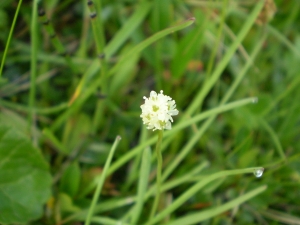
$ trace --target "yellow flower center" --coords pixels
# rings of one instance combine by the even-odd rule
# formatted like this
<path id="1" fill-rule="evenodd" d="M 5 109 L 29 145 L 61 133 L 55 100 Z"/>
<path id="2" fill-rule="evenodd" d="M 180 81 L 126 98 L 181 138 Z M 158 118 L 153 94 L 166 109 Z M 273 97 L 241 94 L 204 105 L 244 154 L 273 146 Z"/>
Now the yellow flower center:
<path id="1" fill-rule="evenodd" d="M 154 105 L 153 104 L 153 108 L 152 106 L 154 112 L 158 111 L 159 109 L 159 107 Z"/>

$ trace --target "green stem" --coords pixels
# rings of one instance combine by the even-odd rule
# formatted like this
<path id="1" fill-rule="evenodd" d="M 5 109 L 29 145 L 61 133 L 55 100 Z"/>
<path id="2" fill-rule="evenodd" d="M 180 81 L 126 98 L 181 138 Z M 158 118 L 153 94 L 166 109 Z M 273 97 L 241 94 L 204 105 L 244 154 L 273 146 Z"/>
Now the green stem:
<path id="1" fill-rule="evenodd" d="M 16 22 L 22 2 L 22 0 L 20 0 L 17 7 L 14 17 L 11 28 L 9 34 L 7 42 L 5 48 L 3 55 L 1 64 L 0 69 L 0 77 L 2 76 L 2 72 L 4 65 L 8 49 L 12 36 L 12 35 Z"/>
<path id="2" fill-rule="evenodd" d="M 76 67 L 72 60 L 71 56 L 69 55 L 61 41 L 59 39 L 50 21 L 47 17 L 45 13 L 44 9 L 40 8 L 38 12 L 38 16 L 46 31 L 49 35 L 51 40 L 51 42 L 54 47 L 59 54 L 64 57 L 68 65 L 74 73 L 75 74 L 79 73 L 78 72 Z"/>
<path id="3" fill-rule="evenodd" d="M 33 5 L 31 23 L 31 62 L 30 69 L 31 67 L 30 80 L 30 87 L 29 102 L 29 106 L 31 110 L 29 117 L 29 127 L 31 133 L 31 128 L 34 118 L 35 111 L 34 108 L 35 103 L 36 87 L 37 66 L 37 48 L 38 48 L 37 44 L 38 40 L 37 27 L 37 0 L 35 0 L 34 2 L 33 0 Z"/>
<path id="4" fill-rule="evenodd" d="M 156 149 L 155 149 L 157 157 L 157 172 L 156 181 L 156 185 L 157 191 L 156 189 L 156 194 L 155 198 L 150 215 L 150 219 L 153 218 L 157 209 L 159 201 L 161 188 L 161 183 L 162 165 L 162 161 L 161 146 L 163 135 L 163 130 L 159 130 L 158 133 L 158 137 L 156 145 Z"/>
<path id="5" fill-rule="evenodd" d="M 96 14 L 101 12 L 101 7 L 99 4 L 98 9 L 100 10 L 97 10 L 93 1 L 92 0 L 88 0 L 87 2 L 89 10 L 90 10 L 90 16 L 92 25 L 93 33 L 96 44 L 96 49 L 98 54 L 102 54 L 105 40 L 104 42 L 103 28 L 100 14 L 98 15 Z"/>
<path id="6" fill-rule="evenodd" d="M 92 0 L 88 0 L 87 2 L 89 10 L 90 10 L 90 15 L 93 32 L 94 37 L 96 44 L 96 48 L 101 68 L 100 75 L 98 79 L 99 83 L 100 83 L 101 89 L 102 94 L 106 95 L 108 92 L 107 71 L 107 67 L 104 52 L 105 39 L 104 37 L 103 22 L 100 14 L 102 10 L 101 7 L 100 1 L 96 2 L 96 6 Z M 104 110 L 104 105 L 106 105 L 105 100 L 98 100 L 96 108 L 93 119 L 92 133 L 95 134 L 103 118 Z"/>
<path id="7" fill-rule="evenodd" d="M 43 115 L 48 115 L 57 113 L 64 110 L 68 107 L 68 103 L 62 103 L 55 106 L 46 108 L 40 108 L 34 107 L 34 110 L 36 114 Z M 10 101 L 6 101 L 2 99 L 0 99 L 0 105 L 14 110 L 26 113 L 30 113 L 32 109 L 28 107 L 21 104 L 14 103 Z"/>
<path id="8" fill-rule="evenodd" d="M 206 73 L 206 82 L 210 77 L 213 66 L 217 51 L 221 41 L 223 28 L 225 23 L 226 13 L 227 10 L 226 10 L 228 2 L 228 0 L 224 0 L 223 2 L 222 13 L 221 19 L 217 35 L 216 42 L 213 49 L 212 53 L 210 56 L 210 57 Z"/>

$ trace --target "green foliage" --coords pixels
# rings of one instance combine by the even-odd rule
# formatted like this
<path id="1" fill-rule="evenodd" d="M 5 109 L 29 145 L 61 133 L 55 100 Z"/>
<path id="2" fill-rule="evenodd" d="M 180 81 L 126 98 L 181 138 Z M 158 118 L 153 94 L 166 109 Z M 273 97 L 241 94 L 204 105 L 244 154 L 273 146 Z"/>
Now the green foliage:
<path id="1" fill-rule="evenodd" d="M 76 196 L 77 193 L 79 188 L 80 183 L 80 170 L 79 166 L 77 162 L 73 162 L 72 164 L 67 167 L 62 176 L 60 184 L 60 191 L 67 194 L 72 197 Z"/>
<path id="2" fill-rule="evenodd" d="M 117 1 L 19 1 L 5 0 L 0 2 L 0 48 L 6 50 L 1 52 L 0 97 L 0 223 L 71 224 L 81 222 L 97 224 L 235 224 L 300 224 L 299 202 L 300 158 L 299 150 L 300 94 L 300 63 L 299 1 L 267 0 L 253 1 L 225 0 L 189 1 L 167 0 L 139 1 L 135 0 Z M 161 91 L 175 99 L 179 115 L 174 118 L 172 129 L 164 132 L 161 148 L 163 158 L 161 179 L 161 188 L 156 189 L 156 155 L 154 151 L 157 135 L 142 126 L 140 105 L 151 90 Z M 161 190 L 156 215 L 150 216 L 157 190 Z M 264 175 L 257 179 L 253 174 L 253 170 L 264 167 Z"/>
<path id="3" fill-rule="evenodd" d="M 1 124 L 0 129 L 0 210 L 0 223 L 6 224 L 17 223 L 25 223 L 31 220 L 40 218 L 43 213 L 43 206 L 50 196 L 51 190 L 51 178 L 48 166 L 40 152 L 40 151 L 33 147 L 29 139 L 17 130 L 6 125 Z"/>

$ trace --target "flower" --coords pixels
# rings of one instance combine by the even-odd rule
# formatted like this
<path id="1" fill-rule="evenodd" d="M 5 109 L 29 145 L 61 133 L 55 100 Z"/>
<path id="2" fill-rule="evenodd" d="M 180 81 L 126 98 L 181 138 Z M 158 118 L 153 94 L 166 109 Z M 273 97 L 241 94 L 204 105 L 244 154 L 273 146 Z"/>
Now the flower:
<path id="1" fill-rule="evenodd" d="M 141 104 L 142 114 L 139 116 L 143 119 L 143 124 L 147 124 L 147 129 L 160 130 L 167 129 L 171 129 L 171 122 L 173 122 L 173 120 L 172 116 L 177 115 L 178 113 L 175 102 L 172 98 L 168 96 L 163 94 L 162 90 L 158 95 L 155 91 L 151 91 L 150 93 L 150 97 L 148 98 L 144 96 L 145 102 L 142 106 Z"/>

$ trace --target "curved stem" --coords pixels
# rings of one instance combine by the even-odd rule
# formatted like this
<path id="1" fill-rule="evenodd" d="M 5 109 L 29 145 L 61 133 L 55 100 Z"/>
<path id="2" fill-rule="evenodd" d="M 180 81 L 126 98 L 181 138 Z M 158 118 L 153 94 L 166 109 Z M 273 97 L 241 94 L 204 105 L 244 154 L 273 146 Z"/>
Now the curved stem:
<path id="1" fill-rule="evenodd" d="M 22 0 L 20 0 L 17 7 L 13 20 L 8 37 L 5 47 L 4 53 L 3 54 L 1 63 L 0 68 L 0 78 L 1 78 L 4 65 L 6 57 L 10 43 L 10 42 L 12 38 L 13 30 L 14 30 L 17 19 L 21 5 L 22 5 Z"/>

